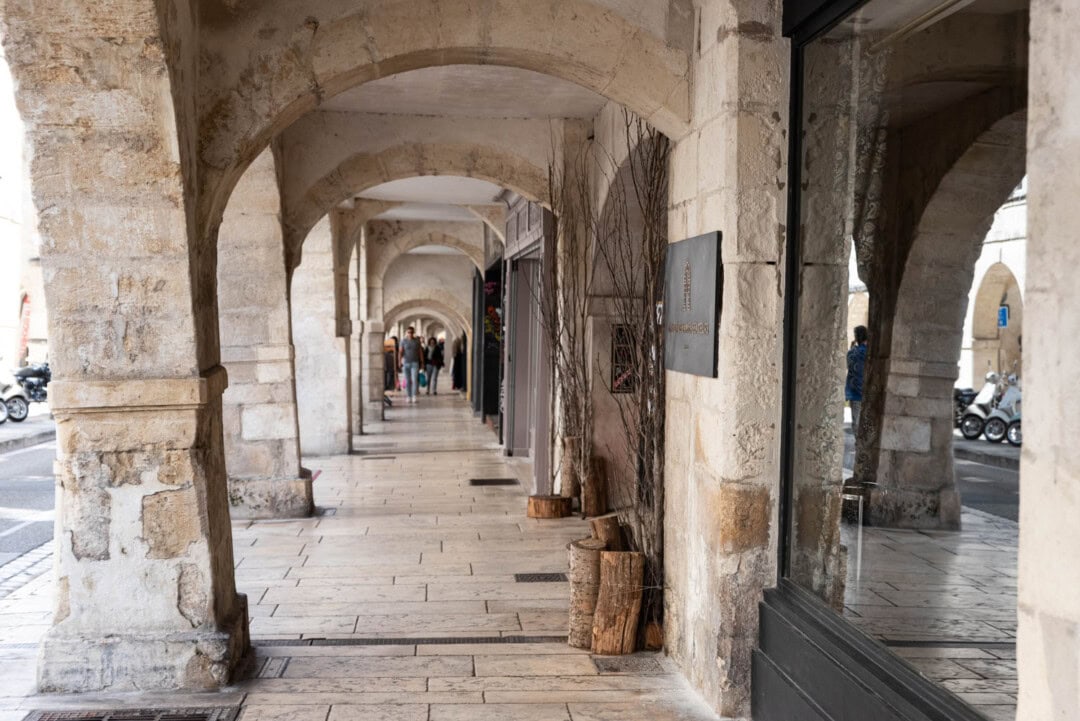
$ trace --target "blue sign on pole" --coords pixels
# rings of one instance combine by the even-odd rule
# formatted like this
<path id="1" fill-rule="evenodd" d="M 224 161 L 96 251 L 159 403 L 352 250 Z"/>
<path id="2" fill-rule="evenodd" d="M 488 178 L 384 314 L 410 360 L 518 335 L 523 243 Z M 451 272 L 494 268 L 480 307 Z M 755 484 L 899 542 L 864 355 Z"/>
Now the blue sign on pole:
<path id="1" fill-rule="evenodd" d="M 1009 305 L 1000 305 L 998 312 L 998 322 L 997 324 L 999 328 L 1007 328 L 1009 320 Z"/>

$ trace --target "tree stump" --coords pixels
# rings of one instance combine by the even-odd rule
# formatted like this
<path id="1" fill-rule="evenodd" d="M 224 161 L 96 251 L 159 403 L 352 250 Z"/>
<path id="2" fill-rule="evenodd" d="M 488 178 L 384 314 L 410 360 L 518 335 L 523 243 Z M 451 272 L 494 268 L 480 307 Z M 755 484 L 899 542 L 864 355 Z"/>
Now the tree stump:
<path id="1" fill-rule="evenodd" d="M 590 521 L 593 537 L 604 541 L 608 551 L 622 551 L 626 549 L 623 533 L 617 515 L 613 513 L 591 519 Z"/>
<path id="2" fill-rule="evenodd" d="M 592 639 L 592 652 L 599 655 L 622 655 L 632 653 L 636 647 L 637 630 L 642 598 L 645 555 L 639 552 L 617 552 L 603 551 L 601 555 L 600 568 L 601 584 L 594 615 Z"/>
<path id="3" fill-rule="evenodd" d="M 600 555 L 604 548 L 604 542 L 593 538 L 585 538 L 568 543 L 570 593 L 568 643 L 572 648 L 591 649 L 595 608 L 600 588 Z"/>
<path id="4" fill-rule="evenodd" d="M 560 467 L 560 493 L 563 497 L 576 498 L 580 493 L 580 481 L 578 473 L 578 463 L 580 452 L 580 437 L 574 436 L 567 436 L 562 438 L 562 455 Z"/>
<path id="5" fill-rule="evenodd" d="M 572 511 L 572 499 L 556 495 L 536 495 L 528 497 L 527 517 L 548 519 L 568 517 Z"/>
<path id="6" fill-rule="evenodd" d="M 603 458 L 593 458 L 583 480 L 582 486 L 582 517 L 589 518 L 607 513 L 606 482 L 606 464 Z"/>

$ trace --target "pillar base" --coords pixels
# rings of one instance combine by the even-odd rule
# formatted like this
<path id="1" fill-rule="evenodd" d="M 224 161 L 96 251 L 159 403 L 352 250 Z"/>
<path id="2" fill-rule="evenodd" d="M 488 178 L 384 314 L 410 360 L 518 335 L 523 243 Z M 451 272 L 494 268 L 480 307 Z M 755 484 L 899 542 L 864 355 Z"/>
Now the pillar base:
<path id="1" fill-rule="evenodd" d="M 104 691 L 188 690 L 196 691 L 217 689 L 230 683 L 244 662 L 249 646 L 246 595 L 237 594 L 237 615 L 215 631 L 202 629 L 153 634 L 109 635 L 69 635 L 56 626 L 47 633 L 40 647 L 38 665 L 38 692 L 43 693 L 74 693 Z"/>
<path id="2" fill-rule="evenodd" d="M 869 506 L 869 521 L 871 525 L 896 528 L 934 530 L 961 530 L 961 505 L 959 493 L 955 489 L 927 490 L 879 487 L 871 490 Z"/>
<path id="3" fill-rule="evenodd" d="M 305 518 L 313 515 L 314 509 L 311 474 L 305 468 L 298 479 L 257 479 L 229 478 L 228 483 L 230 507 L 231 518 L 250 520 L 294 518 Z"/>

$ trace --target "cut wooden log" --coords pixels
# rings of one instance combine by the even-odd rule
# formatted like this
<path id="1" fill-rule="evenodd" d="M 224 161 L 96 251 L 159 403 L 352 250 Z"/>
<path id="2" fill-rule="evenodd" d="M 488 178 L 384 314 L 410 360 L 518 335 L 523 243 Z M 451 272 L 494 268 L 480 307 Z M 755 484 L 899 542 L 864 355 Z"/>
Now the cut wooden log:
<path id="1" fill-rule="evenodd" d="M 564 518 L 572 514 L 572 499 L 556 495 L 536 495 L 528 497 L 527 514 L 528 518 Z"/>
<path id="2" fill-rule="evenodd" d="M 611 551 L 622 551 L 626 549 L 626 544 L 617 514 L 613 513 L 590 519 L 590 523 L 593 537 L 604 541 L 607 549 Z"/>
<path id="3" fill-rule="evenodd" d="M 563 497 L 576 498 L 580 495 L 580 482 L 578 465 L 580 452 L 580 438 L 575 436 L 562 437 L 562 455 L 560 469 L 560 493 Z"/>
<path id="4" fill-rule="evenodd" d="M 603 458 L 593 458 L 582 482 L 582 517 L 590 518 L 602 515 L 607 512 L 606 482 L 606 464 Z"/>
<path id="5" fill-rule="evenodd" d="M 595 608 L 600 588 L 600 555 L 604 548 L 604 542 L 593 537 L 574 541 L 568 545 L 570 594 L 568 640 L 569 645 L 576 648 L 591 649 Z"/>
<path id="6" fill-rule="evenodd" d="M 636 649 L 637 631 L 643 591 L 644 554 L 637 552 L 617 552 L 603 551 L 601 555 L 600 568 L 601 584 L 594 615 L 592 642 L 592 653 L 600 655 L 622 655 L 632 653 Z"/>

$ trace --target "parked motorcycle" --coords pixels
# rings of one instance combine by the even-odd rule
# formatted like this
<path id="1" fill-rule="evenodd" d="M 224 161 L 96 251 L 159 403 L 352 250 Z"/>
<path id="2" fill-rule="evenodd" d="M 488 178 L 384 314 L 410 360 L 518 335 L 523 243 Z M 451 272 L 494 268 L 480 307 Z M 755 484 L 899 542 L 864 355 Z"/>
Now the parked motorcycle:
<path id="1" fill-rule="evenodd" d="M 954 427 L 959 428 L 966 410 L 974 401 L 978 393 L 973 388 L 954 388 Z"/>
<path id="2" fill-rule="evenodd" d="M 959 428 L 963 436 L 970 440 L 976 440 L 983 432 L 985 423 L 993 407 L 995 398 L 998 393 L 999 375 L 995 372 L 988 372 L 985 377 L 984 385 L 970 405 L 966 408 L 962 417 Z"/>
<path id="3" fill-rule="evenodd" d="M 1007 377 L 1005 388 L 985 421 L 983 432 L 984 437 L 991 442 L 998 443 L 1005 440 L 1009 425 L 1019 414 L 1022 395 L 1020 389 L 1019 380 L 1015 374 L 1011 374 Z"/>
<path id="4" fill-rule="evenodd" d="M 0 424 L 5 423 L 9 417 L 9 413 L 7 407 L 5 403 L 0 403 Z"/>

